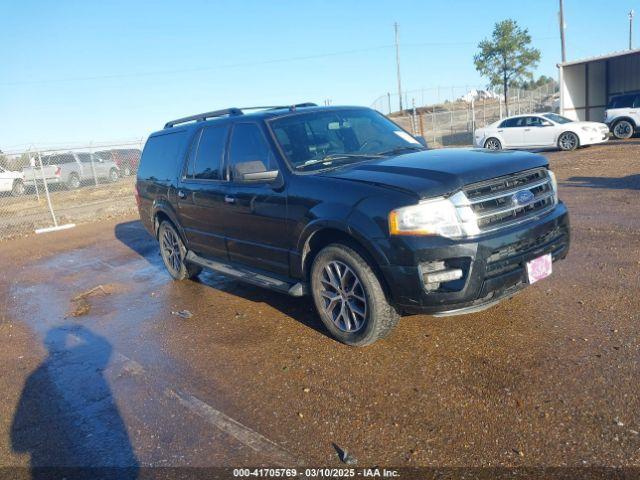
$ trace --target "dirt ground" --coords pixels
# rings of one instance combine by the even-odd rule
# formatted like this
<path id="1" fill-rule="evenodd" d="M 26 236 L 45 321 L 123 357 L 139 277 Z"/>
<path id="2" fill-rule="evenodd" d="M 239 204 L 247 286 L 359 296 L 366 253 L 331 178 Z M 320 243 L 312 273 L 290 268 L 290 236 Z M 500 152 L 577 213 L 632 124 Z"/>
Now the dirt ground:
<path id="1" fill-rule="evenodd" d="M 310 300 L 296 299 L 233 282 L 213 273 L 203 273 L 198 281 L 172 282 L 163 269 L 156 244 L 132 215 L 84 225 L 72 230 L 0 242 L 0 336 L 5 339 L 0 354 L 0 465 L 127 465 L 137 467 L 297 465 L 346 467 L 335 447 L 346 450 L 357 466 L 518 467 L 571 467 L 583 479 L 589 467 L 640 467 L 640 213 L 640 138 L 563 153 L 545 152 L 559 178 L 560 195 L 570 209 L 573 241 L 568 259 L 554 265 L 554 275 L 491 309 L 462 317 L 405 316 L 389 338 L 365 349 L 349 348 L 330 339 L 316 317 Z"/>
<path id="2" fill-rule="evenodd" d="M 110 218 L 135 214 L 136 210 L 134 195 L 135 176 L 120 178 L 116 183 L 102 183 L 98 185 L 83 185 L 80 189 L 69 191 L 60 186 L 52 185 L 50 192 L 51 202 L 58 224 L 94 222 Z M 0 196 L 0 240 L 33 234 L 35 229 L 53 226 L 53 222 L 44 191 L 41 186 L 39 190 L 40 199 L 33 189 L 28 190 L 26 196 L 14 197 L 6 194 Z"/>

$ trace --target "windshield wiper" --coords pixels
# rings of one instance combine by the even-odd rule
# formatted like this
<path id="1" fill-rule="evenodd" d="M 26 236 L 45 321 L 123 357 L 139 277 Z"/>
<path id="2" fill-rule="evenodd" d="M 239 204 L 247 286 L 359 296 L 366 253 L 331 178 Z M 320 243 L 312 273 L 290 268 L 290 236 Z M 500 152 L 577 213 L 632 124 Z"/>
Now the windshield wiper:
<path id="1" fill-rule="evenodd" d="M 376 153 L 380 156 L 384 156 L 391 155 L 401 153 L 405 151 L 421 151 L 426 150 L 426 147 L 420 146 L 413 146 L 409 145 L 405 146 L 401 146 L 385 151 Z"/>
<path id="2" fill-rule="evenodd" d="M 317 164 L 324 163 L 332 163 L 338 160 L 346 160 L 354 158 L 379 158 L 383 155 L 379 154 L 366 154 L 344 153 L 336 153 L 327 155 L 321 159 L 310 160 L 302 164 L 295 167 L 296 169 L 300 169 Z"/>

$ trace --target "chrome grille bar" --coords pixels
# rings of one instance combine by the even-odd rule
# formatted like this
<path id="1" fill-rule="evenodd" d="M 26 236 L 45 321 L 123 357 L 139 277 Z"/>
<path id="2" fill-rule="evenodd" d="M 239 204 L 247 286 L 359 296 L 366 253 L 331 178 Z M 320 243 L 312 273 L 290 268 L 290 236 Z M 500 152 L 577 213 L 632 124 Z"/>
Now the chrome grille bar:
<path id="1" fill-rule="evenodd" d="M 463 190 L 468 200 L 468 207 L 476 219 L 479 233 L 486 233 L 517 224 L 542 215 L 553 209 L 557 201 L 556 193 L 550 176 L 546 168 L 538 168 L 465 186 Z M 527 190 L 535 196 L 532 200 L 524 205 L 518 204 L 514 197 L 519 191 Z"/>

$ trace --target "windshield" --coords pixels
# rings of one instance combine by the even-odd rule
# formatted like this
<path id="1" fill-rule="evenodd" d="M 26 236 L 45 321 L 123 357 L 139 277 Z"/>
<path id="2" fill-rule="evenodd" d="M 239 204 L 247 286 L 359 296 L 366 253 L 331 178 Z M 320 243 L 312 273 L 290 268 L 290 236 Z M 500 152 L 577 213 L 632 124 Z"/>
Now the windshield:
<path id="1" fill-rule="evenodd" d="M 339 164 L 352 163 L 393 154 L 397 154 L 425 148 L 414 138 L 378 112 L 367 109 L 346 109 L 343 110 L 320 111 L 296 114 L 273 120 L 270 125 L 275 137 L 291 166 L 297 171 L 318 170 Z"/>
<path id="2" fill-rule="evenodd" d="M 566 117 L 553 113 L 547 113 L 543 115 L 547 119 L 551 120 L 556 123 L 560 124 L 564 124 L 573 122 L 574 121 Z"/>

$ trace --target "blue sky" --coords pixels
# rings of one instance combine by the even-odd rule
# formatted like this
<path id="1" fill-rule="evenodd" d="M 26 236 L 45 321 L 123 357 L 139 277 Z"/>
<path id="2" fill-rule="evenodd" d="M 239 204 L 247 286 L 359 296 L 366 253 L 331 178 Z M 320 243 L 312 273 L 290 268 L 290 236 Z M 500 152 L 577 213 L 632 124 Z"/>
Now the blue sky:
<path id="1" fill-rule="evenodd" d="M 120 140 L 144 137 L 174 117 L 225 107 L 330 100 L 335 104 L 370 104 L 380 95 L 396 89 L 393 22 L 399 22 L 403 87 L 408 90 L 441 86 L 483 85 L 485 81 L 475 72 L 472 60 L 479 40 L 490 35 L 494 22 L 512 17 L 529 30 L 543 57 L 536 74 L 555 75 L 560 53 L 557 16 L 558 0 L 417 1 L 291 0 L 252 1 L 159 0 L 149 1 L 53 1 L 5 1 L 0 2 L 2 59 L 0 63 L 0 149 L 13 150 L 34 144 Z M 625 49 L 628 41 L 628 11 L 633 8 L 640 13 L 640 0 L 565 0 L 565 7 L 568 60 Z M 640 27 L 634 32 L 640 46 Z"/>

